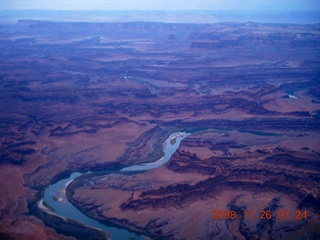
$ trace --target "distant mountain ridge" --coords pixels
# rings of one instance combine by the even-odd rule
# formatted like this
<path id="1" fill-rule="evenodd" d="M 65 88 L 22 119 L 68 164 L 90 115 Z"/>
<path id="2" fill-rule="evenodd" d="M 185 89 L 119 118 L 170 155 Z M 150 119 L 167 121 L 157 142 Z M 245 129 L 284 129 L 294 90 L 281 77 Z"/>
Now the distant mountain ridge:
<path id="1" fill-rule="evenodd" d="M 70 11 L 36 10 L 24 10 L 20 11 L 16 10 L 7 10 L 5 11 L 0 11 L 0 24 L 14 23 L 21 19 L 32 20 L 60 21 L 91 22 L 134 22 L 138 21 L 147 22 L 189 23 L 206 23 L 229 22 L 246 22 L 277 23 L 294 23 L 305 24 L 320 23 L 320 11 L 234 11 L 229 11 L 225 10 L 213 11 L 212 10 L 204 11 L 197 10 L 193 11 L 115 11 Z"/>

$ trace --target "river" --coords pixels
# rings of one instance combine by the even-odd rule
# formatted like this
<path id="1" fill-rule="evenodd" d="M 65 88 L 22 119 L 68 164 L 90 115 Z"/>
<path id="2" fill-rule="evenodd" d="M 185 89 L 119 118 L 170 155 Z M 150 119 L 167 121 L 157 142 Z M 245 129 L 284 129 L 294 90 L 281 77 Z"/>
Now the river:
<path id="1" fill-rule="evenodd" d="M 128 239 L 132 238 L 137 240 L 140 239 L 149 239 L 148 237 L 140 236 L 134 233 L 122 228 L 118 228 L 105 225 L 85 215 L 69 202 L 66 197 L 66 189 L 67 185 L 71 183 L 75 179 L 83 174 L 77 172 L 73 172 L 68 179 L 63 179 L 49 186 L 44 192 L 44 198 L 40 200 L 38 206 L 43 210 L 47 212 L 61 217 L 65 219 L 66 218 L 72 219 L 83 224 L 93 228 L 101 229 L 105 232 L 109 232 L 113 240 L 119 240 Z M 188 134 L 182 132 L 178 132 L 170 135 L 163 144 L 164 156 L 157 161 L 153 162 L 126 167 L 120 170 L 120 172 L 150 170 L 161 166 L 170 160 L 173 153 L 179 148 L 181 140 L 183 140 Z M 47 204 L 50 207 L 46 207 Z"/>

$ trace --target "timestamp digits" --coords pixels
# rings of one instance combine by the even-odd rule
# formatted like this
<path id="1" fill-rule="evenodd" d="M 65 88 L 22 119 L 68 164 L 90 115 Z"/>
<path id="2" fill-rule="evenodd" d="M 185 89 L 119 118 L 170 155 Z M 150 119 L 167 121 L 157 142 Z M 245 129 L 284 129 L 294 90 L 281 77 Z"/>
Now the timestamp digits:
<path id="1" fill-rule="evenodd" d="M 287 219 L 292 216 L 293 213 L 296 220 L 297 219 L 298 220 L 307 219 L 307 211 L 300 210 L 296 210 L 295 213 L 285 209 L 281 209 L 276 211 L 266 210 L 261 210 L 258 214 L 254 214 L 252 210 L 237 211 L 233 210 L 213 210 L 212 213 L 212 219 L 227 219 L 225 220 L 232 219 L 230 220 L 239 219 L 256 219 L 267 220 L 272 218 L 281 219 Z"/>

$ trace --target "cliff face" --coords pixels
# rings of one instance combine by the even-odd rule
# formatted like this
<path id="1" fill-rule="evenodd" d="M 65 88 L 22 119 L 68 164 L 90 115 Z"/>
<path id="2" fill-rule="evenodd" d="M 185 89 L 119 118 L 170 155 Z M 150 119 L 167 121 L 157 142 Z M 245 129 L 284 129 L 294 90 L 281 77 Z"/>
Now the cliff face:
<path id="1" fill-rule="evenodd" d="M 183 239 L 187 237 L 207 237 L 214 233 L 218 236 L 241 236 L 245 238 L 251 238 L 255 236 L 262 238 L 268 237 L 273 238 L 284 237 L 289 238 L 295 234 L 308 234 L 315 237 L 319 235 L 318 230 L 313 227 L 320 223 L 317 217 L 320 202 L 319 187 L 319 154 L 314 151 L 319 148 L 312 143 L 312 149 L 305 147 L 301 148 L 301 141 L 307 146 L 317 133 L 310 133 L 302 135 L 297 132 L 245 132 L 222 130 L 205 130 L 188 136 L 166 165 L 155 170 L 130 176 L 119 174 L 94 177 L 83 182 L 83 186 L 77 189 L 72 197 L 72 201 L 84 211 L 94 217 L 161 239 Z M 226 219 L 220 215 L 212 220 L 215 211 L 235 211 L 237 217 L 233 219 Z M 267 219 L 261 215 L 270 210 L 273 219 Z M 304 212 L 308 213 L 308 218 L 303 218 L 297 215 Z M 285 211 L 291 212 L 284 220 L 281 214 Z M 102 196 L 101 192 L 110 192 L 113 196 Z M 248 218 L 249 211 L 253 216 Z M 196 225 L 200 220 L 202 225 Z"/>

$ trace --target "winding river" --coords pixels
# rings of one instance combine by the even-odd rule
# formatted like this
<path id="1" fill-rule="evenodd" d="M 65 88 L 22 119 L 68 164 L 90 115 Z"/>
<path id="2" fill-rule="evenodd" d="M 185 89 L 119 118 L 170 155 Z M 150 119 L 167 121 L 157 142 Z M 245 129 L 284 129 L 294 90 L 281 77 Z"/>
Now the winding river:
<path id="1" fill-rule="evenodd" d="M 61 180 L 49 186 L 44 192 L 44 198 L 40 200 L 38 205 L 42 210 L 47 212 L 61 217 L 65 219 L 67 218 L 72 219 L 87 226 L 94 228 L 103 230 L 105 232 L 109 232 L 113 240 L 131 239 L 129 238 L 138 239 L 144 239 L 138 235 L 125 229 L 108 226 L 101 223 L 85 215 L 69 202 L 66 197 L 66 187 L 75 179 L 83 174 L 76 172 L 71 174 L 69 178 Z M 131 167 L 126 167 L 120 170 L 121 172 L 130 171 L 135 171 L 148 170 L 153 169 L 159 167 L 168 162 L 172 155 L 178 148 L 180 145 L 181 140 L 183 140 L 188 134 L 181 132 L 171 134 L 163 144 L 164 156 L 158 160 L 154 162 L 130 166 Z"/>

